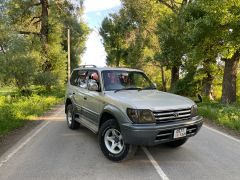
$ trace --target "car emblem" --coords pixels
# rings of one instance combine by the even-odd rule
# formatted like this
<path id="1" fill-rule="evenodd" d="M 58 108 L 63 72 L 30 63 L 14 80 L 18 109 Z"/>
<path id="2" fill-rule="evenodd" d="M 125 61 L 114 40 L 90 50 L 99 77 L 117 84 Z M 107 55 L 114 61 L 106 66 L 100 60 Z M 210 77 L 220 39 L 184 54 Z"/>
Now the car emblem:
<path id="1" fill-rule="evenodd" d="M 173 115 L 176 119 L 179 115 L 179 113 L 178 112 L 174 112 Z"/>

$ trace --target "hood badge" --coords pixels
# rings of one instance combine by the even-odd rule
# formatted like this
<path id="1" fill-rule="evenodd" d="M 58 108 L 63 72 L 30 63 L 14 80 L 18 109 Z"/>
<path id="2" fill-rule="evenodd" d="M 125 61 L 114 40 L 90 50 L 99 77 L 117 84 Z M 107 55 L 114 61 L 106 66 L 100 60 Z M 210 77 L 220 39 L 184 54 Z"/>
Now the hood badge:
<path id="1" fill-rule="evenodd" d="M 178 112 L 174 112 L 173 115 L 176 119 L 179 115 L 179 113 Z"/>

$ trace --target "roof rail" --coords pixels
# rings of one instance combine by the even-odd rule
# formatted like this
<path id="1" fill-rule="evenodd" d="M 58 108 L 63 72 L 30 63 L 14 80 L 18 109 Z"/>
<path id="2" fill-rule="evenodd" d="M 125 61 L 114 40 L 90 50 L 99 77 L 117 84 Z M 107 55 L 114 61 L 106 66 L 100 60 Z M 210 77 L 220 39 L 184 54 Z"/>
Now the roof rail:
<path id="1" fill-rule="evenodd" d="M 81 65 L 77 67 L 81 68 L 85 68 L 89 67 L 96 68 L 98 66 L 94 65 Z"/>

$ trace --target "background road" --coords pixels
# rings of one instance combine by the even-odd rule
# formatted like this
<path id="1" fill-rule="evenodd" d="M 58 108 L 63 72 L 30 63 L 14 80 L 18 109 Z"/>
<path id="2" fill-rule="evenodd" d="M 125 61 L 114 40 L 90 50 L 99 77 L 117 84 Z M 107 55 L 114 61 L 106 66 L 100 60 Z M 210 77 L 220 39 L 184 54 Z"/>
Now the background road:
<path id="1" fill-rule="evenodd" d="M 157 168 L 160 168 L 164 174 L 166 179 L 176 180 L 205 179 L 229 180 L 233 179 L 240 180 L 240 142 L 224 136 L 205 127 L 204 126 L 198 135 L 192 138 L 183 146 L 177 149 L 172 149 L 161 145 L 159 146 L 147 148 L 150 155 L 154 158 L 150 162 L 149 158 L 140 147 L 134 158 L 125 162 L 115 163 L 108 160 L 102 154 L 97 142 L 97 136 L 87 129 L 83 127 L 77 130 L 73 131 L 68 128 L 65 121 L 65 115 L 62 105 L 54 114 L 44 120 L 47 120 L 32 131 L 2 156 L 0 158 L 0 180 L 10 179 L 12 180 L 45 179 L 106 179 L 160 179 L 165 178 Z"/>

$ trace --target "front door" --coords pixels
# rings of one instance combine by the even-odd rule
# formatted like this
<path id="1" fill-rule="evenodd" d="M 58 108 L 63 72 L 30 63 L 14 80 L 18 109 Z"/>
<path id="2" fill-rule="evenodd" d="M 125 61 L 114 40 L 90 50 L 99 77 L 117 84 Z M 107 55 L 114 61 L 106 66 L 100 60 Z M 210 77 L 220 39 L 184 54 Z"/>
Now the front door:
<path id="1" fill-rule="evenodd" d="M 100 115 L 101 111 L 100 106 L 101 108 L 100 94 L 101 96 L 101 89 L 99 88 L 99 90 L 100 91 L 89 91 L 85 94 L 84 103 L 84 107 L 85 111 L 84 113 L 87 118 L 91 120 L 92 123 L 94 123 L 94 125 L 98 126 L 98 122 Z M 94 81 L 98 83 L 98 85 L 100 88 L 100 83 L 99 79 L 95 79 L 99 77 L 98 72 L 93 70 L 89 70 L 91 71 L 88 71 L 87 80 L 88 78 L 88 84 L 90 81 Z"/>

